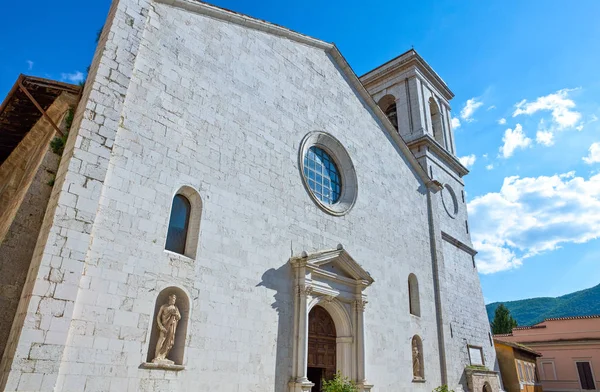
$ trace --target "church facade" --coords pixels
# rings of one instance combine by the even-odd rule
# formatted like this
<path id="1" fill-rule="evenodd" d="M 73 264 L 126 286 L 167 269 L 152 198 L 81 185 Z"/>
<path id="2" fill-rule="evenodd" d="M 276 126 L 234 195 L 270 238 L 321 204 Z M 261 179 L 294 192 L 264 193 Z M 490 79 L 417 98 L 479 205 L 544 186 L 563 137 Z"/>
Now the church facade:
<path id="1" fill-rule="evenodd" d="M 2 384 L 6 391 L 317 391 L 321 382 L 339 372 L 356 383 L 360 391 L 430 391 L 445 383 L 456 391 L 499 391 L 495 355 L 469 233 L 463 178 L 468 172 L 457 159 L 449 103 L 453 95 L 443 81 L 413 49 L 358 78 L 334 45 L 258 20 L 191 0 L 114 0 L 70 132 L 2 360 Z"/>

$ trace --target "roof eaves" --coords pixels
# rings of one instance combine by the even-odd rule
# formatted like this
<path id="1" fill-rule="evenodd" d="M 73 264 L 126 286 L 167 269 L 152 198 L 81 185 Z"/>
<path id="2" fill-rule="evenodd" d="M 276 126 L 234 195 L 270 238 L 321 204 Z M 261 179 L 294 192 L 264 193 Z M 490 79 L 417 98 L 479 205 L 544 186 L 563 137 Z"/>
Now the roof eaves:
<path id="1" fill-rule="evenodd" d="M 542 354 L 524 345 L 519 343 L 506 341 L 504 340 L 498 339 L 494 336 L 494 341 L 514 348 L 520 350 L 527 352 L 528 352 L 537 356 L 542 356 Z M 499 335 L 494 335 L 497 336 Z"/>
<path id="2" fill-rule="evenodd" d="M 557 321 L 574 320 L 589 319 L 600 318 L 600 315 L 589 315 L 585 316 L 570 316 L 564 317 L 548 318 L 543 321 L 543 322 L 552 321 Z"/>
<path id="3" fill-rule="evenodd" d="M 197 0 L 155 0 L 156 2 L 184 9 L 186 10 L 233 23 L 272 34 L 278 36 L 287 38 L 294 41 L 326 50 L 331 48 L 333 44 L 302 34 L 276 24 L 238 13 L 234 11 L 219 7 Z"/>

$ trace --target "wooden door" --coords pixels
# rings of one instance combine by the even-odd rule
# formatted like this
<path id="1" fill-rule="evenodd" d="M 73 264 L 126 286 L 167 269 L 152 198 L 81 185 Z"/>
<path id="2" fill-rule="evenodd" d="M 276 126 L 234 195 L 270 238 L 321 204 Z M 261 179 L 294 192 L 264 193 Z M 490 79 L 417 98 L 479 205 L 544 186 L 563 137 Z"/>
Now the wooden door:
<path id="1" fill-rule="evenodd" d="M 336 371 L 336 332 L 334 323 L 328 312 L 320 306 L 315 306 L 309 313 L 308 353 L 308 359 L 307 368 L 318 368 L 323 369 L 322 376 L 327 380 L 332 379 Z"/>

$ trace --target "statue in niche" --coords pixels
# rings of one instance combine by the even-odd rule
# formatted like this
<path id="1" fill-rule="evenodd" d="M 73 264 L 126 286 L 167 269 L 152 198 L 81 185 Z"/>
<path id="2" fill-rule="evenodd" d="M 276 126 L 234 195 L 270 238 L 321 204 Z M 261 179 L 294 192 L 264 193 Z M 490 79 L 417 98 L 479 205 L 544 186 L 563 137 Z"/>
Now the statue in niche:
<path id="1" fill-rule="evenodd" d="M 177 297 L 174 293 L 169 296 L 168 302 L 160 307 L 157 317 L 157 322 L 159 330 L 159 337 L 157 341 L 155 352 L 155 357 L 152 361 L 153 363 L 174 364 L 174 362 L 166 358 L 170 351 L 174 347 L 176 328 L 181 316 L 179 309 L 175 305 Z"/>
<path id="2" fill-rule="evenodd" d="M 413 378 L 416 380 L 422 380 L 423 378 L 422 369 L 421 364 L 420 353 L 417 340 L 413 338 L 412 344 L 413 366 Z"/>

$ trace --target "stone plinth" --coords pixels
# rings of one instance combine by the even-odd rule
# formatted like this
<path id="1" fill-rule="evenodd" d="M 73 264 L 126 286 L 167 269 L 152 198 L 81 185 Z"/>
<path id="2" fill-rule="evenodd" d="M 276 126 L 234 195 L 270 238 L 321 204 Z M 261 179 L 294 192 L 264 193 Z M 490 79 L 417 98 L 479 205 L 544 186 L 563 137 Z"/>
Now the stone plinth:
<path id="1" fill-rule="evenodd" d="M 171 363 L 169 363 L 165 361 L 161 361 L 156 363 L 150 362 L 145 362 L 140 365 L 140 368 L 145 369 L 159 369 L 173 371 L 180 371 L 185 369 L 185 366 L 181 365 L 174 364 L 172 361 L 168 361 Z"/>
<path id="2" fill-rule="evenodd" d="M 501 390 L 499 378 L 499 373 L 495 371 L 480 369 L 474 369 L 468 368 L 464 370 L 466 371 L 468 390 L 472 392 L 479 392 L 484 391 L 484 386 L 488 383 L 491 392 L 500 392 Z"/>

